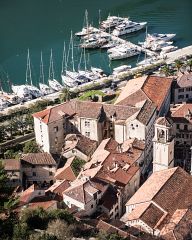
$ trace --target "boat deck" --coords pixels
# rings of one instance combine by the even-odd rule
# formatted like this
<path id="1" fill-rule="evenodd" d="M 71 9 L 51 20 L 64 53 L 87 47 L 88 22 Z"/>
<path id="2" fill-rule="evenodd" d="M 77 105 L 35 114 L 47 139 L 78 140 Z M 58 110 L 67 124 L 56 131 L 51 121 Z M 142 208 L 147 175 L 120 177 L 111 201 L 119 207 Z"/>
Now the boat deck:
<path id="1" fill-rule="evenodd" d="M 147 55 L 152 57 L 153 56 L 157 56 L 159 55 L 155 52 L 148 49 L 145 49 L 140 46 L 129 41 L 123 39 L 119 37 L 113 35 L 113 34 L 108 33 L 107 32 L 108 36 L 110 36 L 113 41 L 117 41 L 123 44 L 126 44 L 127 46 L 135 48 L 142 52 L 147 54 Z M 103 30 L 99 30 L 101 31 L 101 35 L 104 34 L 106 34 L 106 32 L 102 31 Z"/>

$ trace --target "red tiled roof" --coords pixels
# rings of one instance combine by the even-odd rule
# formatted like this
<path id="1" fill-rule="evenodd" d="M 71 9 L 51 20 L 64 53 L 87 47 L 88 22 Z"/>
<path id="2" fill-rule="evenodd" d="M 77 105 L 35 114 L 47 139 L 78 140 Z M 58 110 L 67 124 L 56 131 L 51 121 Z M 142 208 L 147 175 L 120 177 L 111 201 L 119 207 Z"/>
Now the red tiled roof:
<path id="1" fill-rule="evenodd" d="M 4 166 L 5 171 L 19 171 L 20 169 L 20 160 L 12 159 L 4 159 L 2 162 Z"/>
<path id="2" fill-rule="evenodd" d="M 37 202 L 33 202 L 28 204 L 28 208 L 30 208 L 34 209 L 39 208 L 39 207 L 45 209 L 43 210 L 48 210 L 54 206 L 57 205 L 57 201 L 53 200 L 48 200 L 50 201 Z"/>
<path id="3" fill-rule="evenodd" d="M 21 159 L 22 160 L 31 164 L 36 165 L 56 165 L 56 163 L 52 156 L 51 155 L 51 154 L 44 152 L 42 153 L 31 153 L 23 155 Z"/>
<path id="4" fill-rule="evenodd" d="M 170 78 L 155 76 L 148 76 L 147 80 L 146 81 L 142 87 L 142 89 L 144 92 L 157 107 L 159 111 L 167 95 L 170 90 L 172 82 L 172 79 Z"/>

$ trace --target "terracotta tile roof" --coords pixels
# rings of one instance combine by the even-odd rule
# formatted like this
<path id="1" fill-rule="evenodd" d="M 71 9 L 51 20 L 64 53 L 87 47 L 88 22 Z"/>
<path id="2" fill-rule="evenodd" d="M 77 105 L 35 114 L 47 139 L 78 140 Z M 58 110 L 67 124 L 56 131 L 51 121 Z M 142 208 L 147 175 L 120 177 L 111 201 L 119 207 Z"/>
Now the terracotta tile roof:
<path id="1" fill-rule="evenodd" d="M 155 76 L 149 76 L 142 87 L 142 89 L 144 92 L 153 103 L 157 106 L 158 110 L 160 110 L 163 103 L 170 90 L 172 82 L 172 79 L 170 78 Z"/>
<path id="2" fill-rule="evenodd" d="M 65 164 L 65 166 L 61 168 L 57 169 L 56 173 L 55 174 L 55 178 L 58 180 L 63 180 L 74 181 L 76 178 L 75 174 L 72 169 L 71 165 L 74 159 L 75 159 L 75 155 L 74 157 L 69 158 Z"/>
<path id="3" fill-rule="evenodd" d="M 65 191 L 64 192 L 64 197 L 65 195 L 80 202 L 84 204 L 86 204 L 93 199 L 93 194 L 105 189 L 105 191 L 107 187 L 106 183 L 103 182 L 98 180 L 97 181 L 91 180 L 89 180 L 85 182 L 79 180 L 75 183 L 73 183 L 73 184 L 70 188 Z"/>
<path id="4" fill-rule="evenodd" d="M 59 180 L 57 181 L 44 192 L 51 192 L 57 194 L 62 195 L 63 192 L 70 187 L 70 184 L 68 180 Z"/>
<path id="5" fill-rule="evenodd" d="M 178 87 L 183 88 L 188 87 L 192 87 L 192 73 L 190 72 L 191 73 L 186 73 L 182 75 L 177 78 L 177 87 L 180 88 Z"/>
<path id="6" fill-rule="evenodd" d="M 26 154 L 22 156 L 21 161 L 24 161 L 31 164 L 36 165 L 56 165 L 56 163 L 52 156 L 51 155 L 51 154 L 44 152 L 42 153 L 32 153 Z"/>
<path id="7" fill-rule="evenodd" d="M 12 159 L 6 159 L 2 160 L 2 162 L 4 166 L 5 171 L 20 171 L 20 164 L 21 166 L 20 160 Z"/>
<path id="8" fill-rule="evenodd" d="M 147 180 L 138 190 L 133 196 L 127 203 L 126 205 L 138 204 L 139 203 L 147 202 L 153 199 L 160 190 L 161 189 L 162 189 L 166 182 L 170 179 L 172 175 L 176 172 L 177 168 L 174 168 L 163 171 L 161 171 L 153 173 Z"/>
<path id="9" fill-rule="evenodd" d="M 152 203 L 151 203 L 140 217 L 141 220 L 146 223 L 149 227 L 154 228 L 159 221 L 164 215 L 164 213 L 161 209 L 157 207 Z"/>
<path id="10" fill-rule="evenodd" d="M 140 89 L 130 95 L 128 96 L 124 99 L 117 103 L 120 105 L 129 106 L 135 106 L 139 103 L 147 100 L 150 101 L 150 100 L 144 92 Z"/>
<path id="11" fill-rule="evenodd" d="M 129 236 L 129 233 L 123 230 L 119 229 L 119 228 L 112 225 L 102 220 L 101 219 L 97 225 L 97 229 L 102 230 L 107 233 L 109 234 L 112 233 L 116 233 L 121 236 L 121 237 L 126 238 Z M 137 238 L 132 238 L 135 239 Z"/>
<path id="12" fill-rule="evenodd" d="M 40 208 L 38 207 L 45 209 L 43 210 L 47 210 L 52 209 L 53 206 L 55 209 L 55 204 L 57 209 L 57 201 L 53 200 L 48 200 L 50 201 L 36 202 L 29 203 L 27 207 L 33 209 Z"/>
<path id="13" fill-rule="evenodd" d="M 104 104 L 97 102 L 80 101 L 76 100 L 72 100 L 72 101 L 67 102 L 42 111 L 37 113 L 33 114 L 33 117 L 40 119 L 46 124 L 50 123 L 57 120 L 62 119 L 64 116 L 71 117 L 77 116 L 81 118 L 99 119 L 105 115 L 108 117 L 115 115 L 117 120 L 119 119 L 124 120 L 125 120 L 133 114 L 139 110 L 139 108 L 137 108 L 129 106 L 123 106 L 108 104 Z"/>
<path id="14" fill-rule="evenodd" d="M 126 213 L 121 219 L 126 221 L 129 220 L 129 216 L 138 216 L 139 209 L 145 204 L 151 203 L 144 212 L 138 219 L 145 221 L 149 226 L 153 228 L 164 229 L 165 225 L 169 223 L 169 221 L 177 223 L 183 218 L 183 213 L 177 210 L 182 209 L 190 208 L 192 204 L 192 195 L 191 191 L 192 187 L 192 177 L 179 167 L 176 168 L 174 168 L 153 173 L 147 180 L 139 189 L 127 203 L 126 205 L 134 205 L 136 206 L 130 214 Z"/>
<path id="15" fill-rule="evenodd" d="M 166 117 L 160 117 L 156 120 L 156 124 L 168 127 L 171 127 L 173 123 L 173 122 L 170 118 Z"/>
<path id="16" fill-rule="evenodd" d="M 129 80 L 119 97 L 116 101 L 115 104 L 129 105 L 136 106 L 136 104 L 144 100 L 149 100 L 153 102 L 157 108 L 159 110 L 160 110 L 163 103 L 170 90 L 172 82 L 172 79 L 170 78 L 161 77 L 157 76 L 149 76 L 147 77 L 143 77 L 135 79 Z"/>
<path id="17" fill-rule="evenodd" d="M 97 141 L 92 140 L 89 138 L 80 134 L 68 134 L 65 138 L 65 144 L 63 150 L 65 152 L 69 151 L 70 150 L 75 148 L 79 150 L 79 151 L 83 153 L 87 156 L 88 156 L 92 153 L 93 153 L 97 146 Z"/>
<path id="18" fill-rule="evenodd" d="M 134 139 L 128 140 L 127 146 L 121 146 L 114 140 L 107 139 L 103 140 L 96 150 L 92 157 L 92 158 L 89 162 L 85 164 L 84 169 L 80 175 L 85 176 L 92 176 L 94 172 L 95 177 L 103 180 L 107 182 L 115 183 L 118 185 L 122 186 L 126 185 L 139 170 L 139 167 L 136 166 L 136 163 L 143 153 L 144 145 L 143 141 L 138 141 L 140 140 Z"/>
<path id="19" fill-rule="evenodd" d="M 192 104 L 190 103 L 185 103 L 181 104 L 178 104 L 173 106 L 170 110 L 170 116 L 173 122 L 184 123 L 192 123 Z"/>
<path id="20" fill-rule="evenodd" d="M 147 125 L 154 113 L 154 112 L 156 109 L 155 104 L 148 100 L 146 100 L 143 105 L 143 106 L 139 112 L 136 118 L 139 121 L 145 125 Z"/>
<path id="21" fill-rule="evenodd" d="M 115 103 L 116 104 L 120 104 L 121 101 L 125 99 L 129 96 L 130 96 L 136 92 L 141 89 L 147 78 L 147 76 L 144 76 L 134 79 L 129 80 L 126 85 L 123 89 L 121 93 L 117 99 Z M 139 99 L 140 100 L 136 102 L 138 102 L 141 100 Z M 142 100 L 144 100 L 143 98 Z"/>
<path id="22" fill-rule="evenodd" d="M 31 197 L 34 192 L 37 188 L 37 186 L 35 186 L 34 184 L 28 188 L 23 192 L 21 194 L 19 198 L 19 203 L 20 201 L 19 205 L 22 205 L 28 203 L 31 199 Z"/>

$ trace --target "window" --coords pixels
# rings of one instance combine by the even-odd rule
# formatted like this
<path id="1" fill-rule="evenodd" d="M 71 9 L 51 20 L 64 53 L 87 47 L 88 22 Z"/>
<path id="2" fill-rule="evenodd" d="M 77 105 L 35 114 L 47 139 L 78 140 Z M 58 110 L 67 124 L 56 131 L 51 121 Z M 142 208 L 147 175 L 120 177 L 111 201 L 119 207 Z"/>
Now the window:
<path id="1" fill-rule="evenodd" d="M 188 96 L 190 95 L 186 94 L 186 98 L 190 97 Z"/>
<path id="2" fill-rule="evenodd" d="M 138 127 L 138 124 L 136 124 L 136 127 Z"/>
<path id="3" fill-rule="evenodd" d="M 179 89 L 178 92 L 184 92 L 184 89 Z"/>
<path id="4" fill-rule="evenodd" d="M 49 168 L 52 168 L 52 165 L 49 165 Z"/>
<path id="5" fill-rule="evenodd" d="M 180 129 L 180 125 L 178 124 L 176 124 L 176 128 L 179 129 Z"/>
<path id="6" fill-rule="evenodd" d="M 189 87 L 185 89 L 187 90 L 185 91 L 190 91 L 191 88 Z"/>
<path id="7" fill-rule="evenodd" d="M 189 138 L 189 134 L 186 134 L 186 138 L 188 139 Z"/>
<path id="8" fill-rule="evenodd" d="M 54 126 L 54 131 L 57 132 L 58 132 L 58 126 L 56 126 L 55 128 Z"/>
<path id="9" fill-rule="evenodd" d="M 183 99 L 184 97 L 184 95 L 180 95 L 179 94 L 178 99 Z"/>
<path id="10" fill-rule="evenodd" d="M 92 196 L 94 196 L 94 200 L 98 199 L 97 198 L 97 193 L 96 193 Z"/>
<path id="11" fill-rule="evenodd" d="M 88 137 L 90 137 L 90 132 L 85 132 L 85 136 Z"/>
<path id="12" fill-rule="evenodd" d="M 184 126 L 184 130 L 188 130 L 188 125 L 186 123 Z"/>
<path id="13" fill-rule="evenodd" d="M 85 121 L 85 127 L 90 127 L 90 122 L 89 121 Z"/>
<path id="14" fill-rule="evenodd" d="M 32 168 L 35 168 L 35 165 L 32 165 Z"/>
<path id="15" fill-rule="evenodd" d="M 93 208 L 93 204 L 92 203 L 91 208 Z"/>
<path id="16" fill-rule="evenodd" d="M 53 172 L 49 172 L 49 176 L 52 176 L 53 174 Z"/>
<path id="17" fill-rule="evenodd" d="M 33 172 L 33 176 L 36 176 L 36 172 Z"/>

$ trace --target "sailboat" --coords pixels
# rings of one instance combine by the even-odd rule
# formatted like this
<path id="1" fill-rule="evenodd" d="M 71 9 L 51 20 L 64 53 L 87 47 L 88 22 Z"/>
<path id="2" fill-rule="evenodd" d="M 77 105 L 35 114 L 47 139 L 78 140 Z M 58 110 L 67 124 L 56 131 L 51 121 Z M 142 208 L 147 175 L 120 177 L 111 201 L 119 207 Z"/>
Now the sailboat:
<path id="1" fill-rule="evenodd" d="M 64 85 L 70 88 L 74 87 L 78 85 L 78 81 L 77 83 L 76 78 L 78 77 L 79 73 L 75 71 L 74 62 L 73 40 L 73 35 L 71 30 L 71 35 L 69 45 L 68 53 L 66 59 L 66 53 L 65 44 L 64 42 L 63 52 L 62 69 L 61 78 L 62 76 L 62 81 Z M 70 49 L 71 51 L 71 57 L 72 67 L 72 71 L 67 70 L 67 64 L 70 53 Z"/>
<path id="2" fill-rule="evenodd" d="M 53 58 L 52 50 L 51 48 L 50 60 L 49 73 L 49 77 L 48 81 L 50 88 L 51 88 L 56 91 L 59 91 L 63 89 L 63 87 L 54 77 L 54 73 Z"/>
<path id="3" fill-rule="evenodd" d="M 88 12 L 86 9 L 85 12 L 84 23 L 85 23 L 86 23 L 86 26 L 83 26 L 82 30 L 79 32 L 75 33 L 75 36 L 82 37 L 87 35 L 89 31 L 90 34 L 94 34 L 99 32 L 100 30 L 96 28 L 95 28 L 92 26 L 88 24 L 87 25 L 88 19 Z M 85 24 L 82 24 L 84 25 L 85 25 Z"/>
<path id="4" fill-rule="evenodd" d="M 23 85 L 12 85 L 11 87 L 13 92 L 25 101 L 31 100 L 33 98 L 41 97 L 42 95 L 41 91 L 37 88 L 38 87 L 33 86 L 32 80 L 31 69 L 31 64 L 30 60 L 29 49 L 28 50 L 27 57 L 27 61 L 26 78 L 26 83 Z M 30 85 L 29 83 L 30 81 Z"/>
<path id="5" fill-rule="evenodd" d="M 44 95 L 46 95 L 50 94 L 54 92 L 54 90 L 50 88 L 47 84 L 45 84 L 44 80 L 44 76 L 43 61 L 42 52 L 41 50 L 41 54 L 40 67 L 40 78 L 39 87 L 41 91 Z"/>

